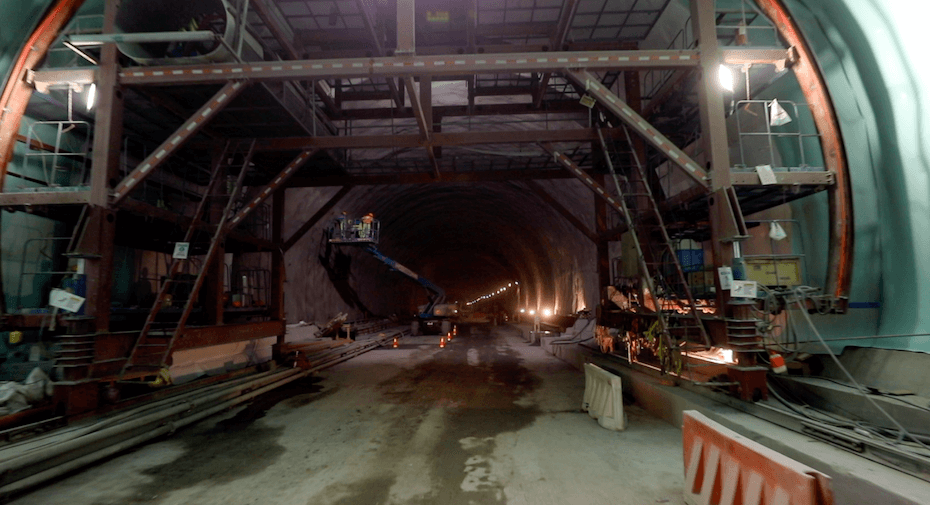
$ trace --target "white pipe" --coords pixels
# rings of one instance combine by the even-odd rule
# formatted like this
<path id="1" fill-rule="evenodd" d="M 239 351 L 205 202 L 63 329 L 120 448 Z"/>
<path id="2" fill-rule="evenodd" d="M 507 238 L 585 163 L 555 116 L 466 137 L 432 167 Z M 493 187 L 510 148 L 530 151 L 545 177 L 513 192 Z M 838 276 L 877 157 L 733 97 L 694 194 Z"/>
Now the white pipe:
<path id="1" fill-rule="evenodd" d="M 251 377 L 249 381 L 231 388 L 227 387 L 213 394 L 199 396 L 175 406 L 110 428 L 99 430 L 78 439 L 72 439 L 44 450 L 36 450 L 0 464 L 0 475 L 8 475 L 13 472 L 124 433 L 203 406 L 209 402 L 218 401 L 222 403 L 174 421 L 99 450 L 82 456 L 8 484 L 0 488 L 0 497 L 29 488 L 120 452 L 124 450 L 203 419 L 279 387 L 309 375 L 313 372 L 349 359 L 384 344 L 391 337 L 387 336 L 366 343 L 358 348 L 333 357 L 307 370 L 291 369 L 280 372 L 265 372 L 258 378 Z M 150 406 L 139 408 L 136 412 L 150 410 Z M 243 395 L 247 389 L 259 387 Z M 122 414 L 119 419 L 126 418 Z"/>
<path id="2" fill-rule="evenodd" d="M 4 475 L 81 448 L 93 443 L 122 434 L 126 432 L 202 406 L 206 403 L 216 401 L 225 400 L 232 395 L 236 395 L 249 388 L 263 386 L 281 379 L 273 375 L 258 380 L 220 391 L 216 393 L 188 401 L 167 409 L 115 426 L 94 432 L 85 436 L 58 444 L 51 447 L 33 451 L 3 462 L 0 466 L 0 475 Z M 299 371 L 291 369 L 279 374 L 286 377 Z"/>
<path id="3" fill-rule="evenodd" d="M 62 464 L 0 488 L 0 497 L 24 490 L 65 474 L 160 436 L 171 433 L 177 429 L 196 422 L 305 376 L 311 372 L 306 371 L 298 373 L 294 373 L 277 382 L 220 404 L 211 408 L 173 422 L 168 423 L 157 428 L 121 442 Z"/>

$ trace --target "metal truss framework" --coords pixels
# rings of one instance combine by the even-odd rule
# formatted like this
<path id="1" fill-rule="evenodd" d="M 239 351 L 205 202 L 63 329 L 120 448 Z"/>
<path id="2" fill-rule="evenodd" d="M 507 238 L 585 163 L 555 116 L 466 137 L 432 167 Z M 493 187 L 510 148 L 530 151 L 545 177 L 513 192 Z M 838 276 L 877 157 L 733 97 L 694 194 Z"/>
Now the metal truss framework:
<path id="1" fill-rule="evenodd" d="M 505 45 L 487 46 L 484 54 L 456 54 L 436 46 L 415 54 L 413 0 L 398 0 L 397 54 L 379 46 L 379 37 L 364 1 L 358 0 L 370 44 L 376 46 L 372 57 L 300 59 L 299 34 L 293 33 L 271 1 L 257 0 L 258 14 L 289 60 L 269 62 L 122 68 L 102 61 L 109 68 L 36 69 L 56 35 L 83 2 L 61 0 L 39 26 L 16 66 L 0 100 L 4 113 L 0 129 L 0 190 L 15 141 L 15 134 L 32 90 L 96 82 L 111 71 L 120 87 L 223 85 L 222 89 L 114 188 L 107 210 L 99 215 L 101 222 L 120 209 L 185 223 L 183 216 L 126 198 L 132 190 L 198 131 L 251 82 L 311 80 L 330 113 L 375 117 L 384 113 L 340 110 L 338 96 L 332 101 L 324 81 L 332 79 L 384 79 L 399 113 L 416 119 L 420 132 L 410 135 L 276 138 L 257 140 L 256 150 L 301 152 L 229 220 L 229 238 L 252 243 L 257 250 L 286 250 L 356 185 L 497 181 L 575 177 L 588 186 L 601 201 L 622 212 L 618 202 L 584 169 L 556 149 L 555 142 L 596 142 L 598 131 L 588 128 L 531 131 L 437 132 L 432 123 L 438 111 L 424 91 L 431 79 L 462 79 L 470 82 L 469 105 L 462 111 L 471 116 L 475 109 L 476 75 L 527 73 L 543 75 L 534 88 L 510 90 L 531 93 L 533 108 L 542 108 L 553 74 L 560 74 L 586 90 L 605 108 L 659 150 L 696 182 L 700 190 L 760 185 L 758 174 L 731 171 L 728 164 L 713 159 L 709 173 L 661 134 L 594 76 L 595 72 L 667 69 L 683 72 L 703 70 L 702 120 L 721 115 L 713 99 L 707 68 L 718 63 L 791 65 L 809 102 L 816 105 L 814 119 L 821 136 L 827 172 L 778 173 L 777 185 L 822 185 L 830 188 L 832 233 L 828 289 L 838 300 L 849 294 L 852 254 L 852 222 L 850 189 L 839 130 L 824 83 L 810 51 L 780 0 L 757 0 L 791 48 L 717 48 L 715 44 L 704 44 L 696 50 L 564 50 L 578 1 L 569 0 L 561 12 L 555 32 L 545 32 L 557 52 L 531 42 L 534 27 L 527 27 L 525 51 L 511 53 Z M 426 148 L 434 173 L 413 173 L 366 176 L 315 177 L 297 174 L 317 149 Z M 441 173 L 437 148 L 496 143 L 541 143 L 566 170 L 526 170 Z M 344 187 L 287 241 L 280 235 L 285 187 L 340 185 Z M 81 205 L 93 203 L 92 191 L 83 190 L 29 193 L 0 193 L 0 206 Z M 253 238 L 231 230 L 271 195 L 275 196 L 274 242 Z M 712 0 L 693 0 L 695 33 L 714 33 Z M 202 329 L 211 343 L 222 343 L 249 333 L 251 326 L 230 337 L 218 326 Z M 468 36 L 468 51 L 477 50 L 479 34 L 495 35 L 478 29 L 475 15 Z M 601 226 L 594 232 L 574 222 L 575 227 L 605 250 Z M 262 336 L 280 335 L 283 321 L 262 322 Z M 717 132 L 704 138 L 718 152 L 726 146 Z M 396 79 L 402 80 L 413 106 L 403 112 L 404 100 Z M 101 174 L 114 167 L 94 166 L 97 182 L 104 180 Z M 283 291 L 283 274 L 277 273 L 276 290 Z M 608 138 L 620 138 L 620 131 L 603 130 Z M 195 227 L 210 232 L 206 222 Z M 108 11 L 117 3 L 107 1 Z"/>

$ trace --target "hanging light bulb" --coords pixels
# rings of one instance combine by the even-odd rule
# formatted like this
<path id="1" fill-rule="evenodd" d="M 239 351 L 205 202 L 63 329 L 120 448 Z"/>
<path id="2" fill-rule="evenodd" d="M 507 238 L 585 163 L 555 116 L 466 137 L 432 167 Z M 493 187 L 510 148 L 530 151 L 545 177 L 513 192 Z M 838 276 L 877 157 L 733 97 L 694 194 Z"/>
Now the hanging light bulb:
<path id="1" fill-rule="evenodd" d="M 87 99 L 87 110 L 90 111 L 94 107 L 96 98 L 96 84 L 91 82 L 89 89 Z"/>
<path id="2" fill-rule="evenodd" d="M 718 77 L 720 85 L 723 89 L 730 92 L 734 92 L 734 78 L 732 73 L 730 69 L 724 65 L 720 65 L 718 71 Z"/>

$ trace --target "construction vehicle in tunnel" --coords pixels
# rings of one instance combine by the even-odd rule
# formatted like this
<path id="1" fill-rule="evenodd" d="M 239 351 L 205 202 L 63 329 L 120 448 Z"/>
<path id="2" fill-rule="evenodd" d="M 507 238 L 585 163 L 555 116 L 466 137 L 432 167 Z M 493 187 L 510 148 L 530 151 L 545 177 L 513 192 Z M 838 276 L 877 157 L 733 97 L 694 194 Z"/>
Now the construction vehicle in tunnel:
<path id="1" fill-rule="evenodd" d="M 411 334 L 416 335 L 430 333 L 446 335 L 452 331 L 452 318 L 458 314 L 458 305 L 453 303 L 445 303 L 446 292 L 434 283 L 382 253 L 377 247 L 380 236 L 380 223 L 371 213 L 358 220 L 349 220 L 344 212 L 341 216 L 337 217 L 328 232 L 329 243 L 339 245 L 362 245 L 364 251 L 388 266 L 390 270 L 402 273 L 425 288 L 428 294 L 428 303 L 418 306 L 416 315 L 411 324 Z"/>

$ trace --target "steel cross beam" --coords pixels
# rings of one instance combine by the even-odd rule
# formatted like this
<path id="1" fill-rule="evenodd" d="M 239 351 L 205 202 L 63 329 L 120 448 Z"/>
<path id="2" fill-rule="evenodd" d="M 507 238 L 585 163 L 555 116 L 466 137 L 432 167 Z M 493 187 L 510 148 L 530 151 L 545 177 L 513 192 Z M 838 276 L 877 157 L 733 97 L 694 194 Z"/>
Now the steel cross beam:
<path id="1" fill-rule="evenodd" d="M 408 93 L 416 120 L 421 133 L 421 137 L 425 144 L 427 154 L 432 165 L 437 179 L 439 176 L 439 164 L 432 144 L 433 140 L 432 135 L 432 115 L 425 109 L 432 107 L 421 101 L 421 95 L 416 88 L 415 82 L 412 77 L 405 77 L 404 83 Z"/>
<path id="2" fill-rule="evenodd" d="M 258 192 L 256 197 L 237 212 L 229 221 L 227 227 L 227 231 L 233 229 L 259 205 L 270 196 L 284 186 L 294 173 L 310 159 L 310 157 L 318 151 L 317 149 L 310 149 L 302 152 L 293 160 L 270 182 L 261 190 Z"/>
<path id="3" fill-rule="evenodd" d="M 491 182 L 502 182 L 522 180 L 564 179 L 570 177 L 562 169 L 518 169 L 516 170 L 485 170 L 454 172 L 448 171 L 441 172 L 439 180 L 432 173 L 424 172 L 408 172 L 388 174 L 343 176 L 306 177 L 293 177 L 288 187 L 328 187 L 344 185 L 361 186 L 395 185 L 400 184 L 433 184 L 456 183 Z"/>
<path id="4" fill-rule="evenodd" d="M 569 158 L 564 154 L 557 151 L 550 144 L 542 143 L 542 148 L 553 155 L 555 161 L 561 164 L 565 168 L 575 177 L 590 188 L 596 195 L 604 200 L 614 209 L 618 211 L 621 215 L 625 215 L 623 207 L 620 201 L 612 196 L 596 181 Z"/>
<path id="5" fill-rule="evenodd" d="M 707 172 L 684 152 L 676 146 L 617 96 L 601 84 L 598 79 L 587 71 L 566 69 L 565 74 L 581 86 L 602 104 L 607 109 L 632 128 L 647 141 L 663 153 L 675 164 L 682 168 L 686 174 L 703 187 L 708 188 Z"/>
<path id="6" fill-rule="evenodd" d="M 465 132 L 431 132 L 432 146 L 461 146 L 487 144 L 555 142 L 589 142 L 598 140 L 597 130 L 593 128 L 577 128 L 561 130 L 528 130 Z M 398 148 L 416 148 L 425 146 L 421 134 L 401 134 L 395 135 L 346 136 L 334 137 L 296 137 L 272 139 L 258 139 L 256 143 L 256 151 L 275 151 L 302 150 L 312 148 L 328 149 Z M 623 130 L 618 128 L 602 129 L 605 138 L 617 139 L 623 138 Z"/>
<path id="7" fill-rule="evenodd" d="M 111 204 L 116 207 L 125 199 L 132 190 L 136 187 L 156 168 L 198 131 L 244 89 L 247 84 L 243 81 L 230 81 L 222 88 L 175 132 L 171 135 L 116 186 Z"/>
<path id="8" fill-rule="evenodd" d="M 699 63 L 699 52 L 691 50 L 610 50 L 604 51 L 481 54 L 473 55 L 419 55 L 367 58 L 286 61 L 150 67 L 125 69 L 120 72 L 120 81 L 124 86 L 137 85 L 178 85 L 226 82 L 231 79 L 276 80 L 301 80 L 327 78 L 368 78 L 374 76 L 467 75 L 477 73 L 505 73 L 560 71 L 566 68 L 585 68 L 591 70 L 613 70 L 697 67 Z M 73 83 L 88 84 L 94 81 L 95 68 L 53 69 L 35 72 L 34 82 L 37 88 Z"/>

